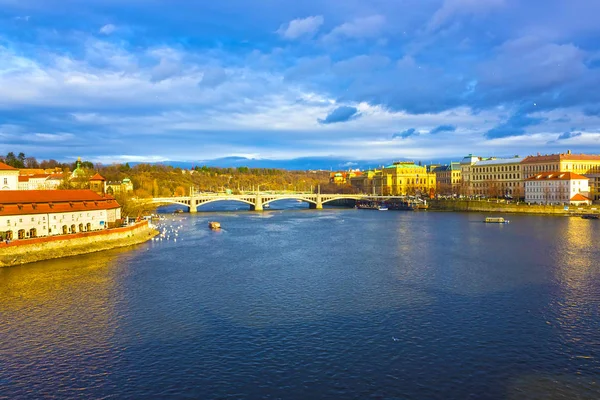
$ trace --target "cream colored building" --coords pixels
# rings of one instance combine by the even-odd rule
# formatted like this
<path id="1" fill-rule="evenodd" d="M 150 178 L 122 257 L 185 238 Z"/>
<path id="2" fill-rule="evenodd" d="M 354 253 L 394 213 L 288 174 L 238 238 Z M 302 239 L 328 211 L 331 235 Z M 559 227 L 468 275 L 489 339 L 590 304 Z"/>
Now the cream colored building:
<path id="1" fill-rule="evenodd" d="M 589 191 L 588 178 L 584 176 L 571 172 L 544 172 L 529 177 L 525 182 L 525 201 L 530 203 L 547 204 L 571 204 L 569 203 L 579 204 L 588 200 Z"/>
<path id="2" fill-rule="evenodd" d="M 0 190 L 18 190 L 18 184 L 19 170 L 8 165 L 0 161 Z"/>
<path id="3" fill-rule="evenodd" d="M 13 240 L 85 232 L 105 229 L 114 224 L 121 218 L 120 205 L 111 197 L 103 197 L 89 190 L 39 190 L 15 191 L 4 191 L 0 195 L 0 238 Z"/>
<path id="4" fill-rule="evenodd" d="M 524 197 L 524 189 L 522 169 L 522 162 L 524 158 L 516 156 L 512 158 L 507 158 L 491 159 L 478 161 L 471 166 L 471 185 L 473 194 L 478 195 L 495 197 L 510 196 L 516 198 L 520 198 Z"/>
<path id="5" fill-rule="evenodd" d="M 472 178 L 471 173 L 472 166 L 476 163 L 481 160 L 481 157 L 476 156 L 469 154 L 463 158 L 460 162 L 461 176 L 461 185 L 460 194 L 469 196 L 473 194 Z"/>

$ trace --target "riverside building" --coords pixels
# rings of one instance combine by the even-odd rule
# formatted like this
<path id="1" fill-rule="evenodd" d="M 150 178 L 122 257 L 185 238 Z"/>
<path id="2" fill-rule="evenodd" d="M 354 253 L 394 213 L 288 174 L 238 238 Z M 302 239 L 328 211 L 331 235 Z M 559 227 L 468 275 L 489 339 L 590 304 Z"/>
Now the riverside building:
<path id="1" fill-rule="evenodd" d="M 435 192 L 436 186 L 436 175 L 432 172 L 428 172 L 426 167 L 414 164 L 414 162 L 396 162 L 384 168 L 381 172 L 375 175 L 373 179 L 374 191 L 376 195 L 410 195 L 423 194 L 432 196 Z"/>
<path id="2" fill-rule="evenodd" d="M 452 162 L 448 165 L 444 165 L 433 168 L 432 172 L 435 173 L 437 186 L 437 191 L 439 194 L 450 195 L 459 194 L 462 180 L 461 177 L 461 166 L 459 162 Z"/>
<path id="3" fill-rule="evenodd" d="M 57 235 L 64 235 L 105 229 L 116 224 L 121 217 L 121 207 L 113 197 L 104 197 L 89 190 L 32 190 L 22 191 L 12 190 L 0 192 L 0 236 L 4 239 L 14 240 Z"/>
<path id="4" fill-rule="evenodd" d="M 521 162 L 525 159 L 524 158 L 516 156 L 511 158 L 494 158 L 478 161 L 471 165 L 470 172 L 471 177 L 470 181 L 472 194 L 481 195 L 494 197 L 507 196 L 518 198 L 525 197 Z"/>
<path id="5" fill-rule="evenodd" d="M 0 161 L 0 190 L 18 190 L 19 170 Z"/>
<path id="6" fill-rule="evenodd" d="M 588 178 L 584 176 L 571 172 L 564 172 L 556 171 L 554 172 L 546 172 L 537 174 L 530 177 L 525 180 L 525 201 L 530 203 L 545 204 L 572 204 L 576 205 L 585 204 L 592 204 L 588 196 L 589 192 Z"/>

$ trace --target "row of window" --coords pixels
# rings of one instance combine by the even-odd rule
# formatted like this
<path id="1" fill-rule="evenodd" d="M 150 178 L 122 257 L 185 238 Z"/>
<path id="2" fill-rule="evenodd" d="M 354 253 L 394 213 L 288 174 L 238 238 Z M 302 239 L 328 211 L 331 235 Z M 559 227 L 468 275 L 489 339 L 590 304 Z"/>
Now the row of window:
<path id="1" fill-rule="evenodd" d="M 476 173 L 482 173 L 499 172 L 520 171 L 520 166 L 518 165 L 509 165 L 509 166 L 487 167 L 473 167 L 473 172 Z"/>

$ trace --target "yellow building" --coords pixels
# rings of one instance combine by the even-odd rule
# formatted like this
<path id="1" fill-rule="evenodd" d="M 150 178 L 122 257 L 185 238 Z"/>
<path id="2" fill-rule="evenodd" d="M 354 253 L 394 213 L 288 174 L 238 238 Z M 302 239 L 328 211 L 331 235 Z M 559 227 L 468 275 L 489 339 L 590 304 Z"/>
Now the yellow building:
<path id="1" fill-rule="evenodd" d="M 461 177 L 461 165 L 457 162 L 452 162 L 448 165 L 444 165 L 433 168 L 432 172 L 435 173 L 437 185 L 437 193 L 446 195 L 459 194 L 462 180 Z"/>
<path id="2" fill-rule="evenodd" d="M 382 171 L 376 170 L 363 171 L 360 175 L 356 175 L 350 178 L 350 185 L 358 189 L 361 193 L 370 194 L 374 193 L 373 189 L 374 185 L 374 177 Z"/>
<path id="3" fill-rule="evenodd" d="M 412 162 L 396 162 L 391 165 L 386 167 L 379 173 L 375 175 L 373 179 L 374 191 L 376 195 L 415 195 L 419 194 L 428 196 L 432 196 L 435 192 L 436 188 L 436 175 L 432 172 L 427 172 L 427 167 L 417 165 Z"/>
<path id="4" fill-rule="evenodd" d="M 516 198 L 520 198 L 525 196 L 525 190 L 521 164 L 525 158 L 516 156 L 511 158 L 490 159 L 477 162 L 471 166 L 471 180 L 472 194 L 495 197 L 510 196 Z"/>
<path id="5" fill-rule="evenodd" d="M 596 174 L 600 173 L 600 155 L 574 154 L 573 155 L 570 150 L 566 153 L 546 155 L 527 156 L 522 162 L 524 175 L 523 179 L 527 179 L 537 174 L 545 172 L 571 172 L 582 175 L 591 174 Z"/>

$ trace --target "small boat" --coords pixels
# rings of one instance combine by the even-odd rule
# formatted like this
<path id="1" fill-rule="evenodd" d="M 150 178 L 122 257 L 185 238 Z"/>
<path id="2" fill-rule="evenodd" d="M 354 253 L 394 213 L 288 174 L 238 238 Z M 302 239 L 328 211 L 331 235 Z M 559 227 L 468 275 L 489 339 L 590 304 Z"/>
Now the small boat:
<path id="1" fill-rule="evenodd" d="M 585 214 L 581 216 L 581 218 L 586 219 L 600 219 L 600 215 L 596 214 Z"/>
<path id="2" fill-rule="evenodd" d="M 182 213 L 183 213 L 183 210 L 182 209 L 178 209 L 174 211 L 175 214 Z"/>
<path id="3" fill-rule="evenodd" d="M 504 224 L 509 223 L 509 221 L 504 219 L 503 217 L 486 217 L 484 222 L 487 223 L 497 223 Z"/>
<path id="4" fill-rule="evenodd" d="M 213 230 L 217 230 L 221 229 L 221 227 L 220 223 L 215 221 L 212 221 L 208 223 L 208 227 Z"/>
<path id="5" fill-rule="evenodd" d="M 296 202 L 301 203 L 303 202 L 303 200 L 297 199 Z"/>
<path id="6" fill-rule="evenodd" d="M 270 204 L 266 203 L 268 204 L 264 204 L 263 207 L 263 209 L 269 209 L 270 208 Z"/>
<path id="7" fill-rule="evenodd" d="M 388 211 L 388 207 L 386 206 L 379 206 L 378 209 L 380 211 Z"/>

